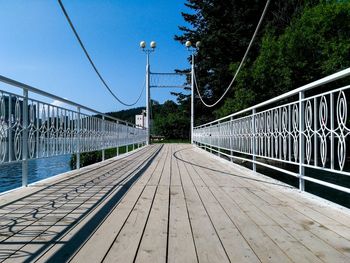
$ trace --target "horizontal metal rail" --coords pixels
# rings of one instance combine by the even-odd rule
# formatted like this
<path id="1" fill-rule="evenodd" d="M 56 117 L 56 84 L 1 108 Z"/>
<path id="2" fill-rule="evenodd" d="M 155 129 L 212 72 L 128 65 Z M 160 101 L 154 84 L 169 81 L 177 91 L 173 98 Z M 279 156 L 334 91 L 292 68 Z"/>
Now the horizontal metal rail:
<path id="1" fill-rule="evenodd" d="M 317 170 L 338 175 L 350 176 L 350 166 L 348 154 L 350 132 L 347 102 L 350 95 L 350 86 L 323 89 L 323 93 L 312 89 L 350 76 L 350 68 L 296 89 L 264 102 L 227 116 L 194 128 L 194 142 L 198 145 L 213 152 L 213 151 L 230 159 L 236 159 L 251 162 L 255 172 L 257 164 L 269 168 L 294 176 L 299 178 L 299 190 L 304 190 L 304 182 L 308 181 L 348 193 L 350 193 L 350 188 L 323 180 L 322 176 L 313 177 L 306 173 L 305 169 Z M 284 164 L 281 169 L 280 164 Z"/>
<path id="2" fill-rule="evenodd" d="M 120 120 L 90 108 L 5 77 L 0 76 L 0 83 L 4 83 L 22 90 L 22 94 L 18 94 L 0 89 L 0 165 L 15 162 L 22 162 L 22 185 L 27 185 L 28 179 L 28 160 L 70 154 L 76 154 L 77 160 L 77 168 L 80 168 L 80 154 L 84 152 L 97 151 L 102 151 L 102 157 L 105 157 L 104 150 L 111 148 L 117 148 L 125 146 L 133 145 L 133 150 L 135 145 L 141 146 L 146 144 L 147 136 L 147 130 L 125 121 Z M 38 95 L 50 100 L 57 100 L 66 104 L 69 108 L 58 106 L 32 98 L 33 94 Z"/>

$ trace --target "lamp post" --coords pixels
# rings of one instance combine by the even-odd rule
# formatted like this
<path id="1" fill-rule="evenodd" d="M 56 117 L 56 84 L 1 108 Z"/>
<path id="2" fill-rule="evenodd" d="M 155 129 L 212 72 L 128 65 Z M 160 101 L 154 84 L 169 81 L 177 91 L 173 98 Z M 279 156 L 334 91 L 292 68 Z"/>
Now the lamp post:
<path id="1" fill-rule="evenodd" d="M 196 44 L 196 48 L 192 48 L 192 44 L 190 41 L 186 41 L 185 45 L 187 48 L 191 53 L 191 122 L 190 120 L 191 125 L 190 130 L 191 128 L 191 144 L 193 144 L 193 138 L 194 120 L 194 76 L 194 71 L 195 61 L 194 59 L 196 51 L 199 49 L 200 45 L 200 41 L 197 41 Z"/>
<path id="2" fill-rule="evenodd" d="M 150 53 L 154 52 L 156 47 L 156 43 L 155 41 L 151 41 L 149 50 L 146 48 L 146 44 L 145 40 L 140 42 L 140 47 L 142 51 L 146 53 L 146 120 L 145 125 L 147 129 L 147 145 L 151 144 L 150 143 L 150 130 L 151 126 L 150 117 L 150 106 L 151 108 L 150 101 L 150 68 L 149 57 Z"/>

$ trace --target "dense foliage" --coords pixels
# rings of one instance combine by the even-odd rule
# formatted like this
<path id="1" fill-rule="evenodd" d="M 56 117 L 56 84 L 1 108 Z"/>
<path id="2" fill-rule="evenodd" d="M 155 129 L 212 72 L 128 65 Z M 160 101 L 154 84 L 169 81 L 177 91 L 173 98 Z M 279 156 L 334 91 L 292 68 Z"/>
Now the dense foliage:
<path id="1" fill-rule="evenodd" d="M 219 104 L 214 110 L 204 108 L 197 100 L 196 112 L 203 116 L 197 119 L 197 123 L 228 114 L 248 106 L 275 96 L 289 90 L 345 68 L 349 66 L 350 1 L 287 0 L 285 1 L 271 1 L 266 17 L 247 60 L 234 85 L 223 103 Z M 195 43 L 198 39 L 203 43 L 196 57 L 196 73 L 200 90 L 207 102 L 214 102 L 219 98 L 228 85 L 242 57 L 250 39 L 266 2 L 255 0 L 188 0 L 186 4 L 191 12 L 182 14 L 189 27 L 180 27 L 183 34 L 174 38 L 183 43 L 188 39 Z"/>
<path id="2" fill-rule="evenodd" d="M 195 99 L 195 125 L 226 115 L 275 96 L 350 66 L 350 0 L 331 1 L 309 0 L 286 0 L 284 1 L 271 1 L 266 17 L 246 61 L 232 89 L 222 103 L 211 109 L 204 107 L 198 98 Z M 187 40 L 202 42 L 201 47 L 196 56 L 196 73 L 200 90 L 205 100 L 209 103 L 216 101 L 227 87 L 248 45 L 266 2 L 257 0 L 187 0 L 188 13 L 182 13 L 183 17 L 188 26 L 181 26 L 182 35 L 175 35 L 175 40 L 183 43 Z M 173 93 L 177 98 L 177 102 L 167 101 L 162 105 L 152 100 L 152 135 L 163 136 L 167 139 L 188 139 L 190 134 L 190 97 L 182 93 Z M 118 118 L 134 122 L 136 114 L 140 114 L 143 107 L 133 109 L 107 113 Z"/>

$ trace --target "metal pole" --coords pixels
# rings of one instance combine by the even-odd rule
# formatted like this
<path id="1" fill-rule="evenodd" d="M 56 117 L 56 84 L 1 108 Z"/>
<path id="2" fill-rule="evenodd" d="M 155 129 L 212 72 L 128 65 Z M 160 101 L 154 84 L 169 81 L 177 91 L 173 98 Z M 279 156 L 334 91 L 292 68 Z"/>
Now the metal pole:
<path id="1" fill-rule="evenodd" d="M 194 120 L 194 50 L 192 53 L 192 57 L 191 74 L 191 144 L 193 144 L 193 138 Z"/>
<path id="2" fill-rule="evenodd" d="M 80 107 L 77 107 L 78 114 L 77 119 L 77 146 L 76 161 L 77 159 L 76 164 L 76 168 L 79 169 L 80 169 L 80 141 L 81 133 L 80 128 L 81 130 L 81 125 L 80 121 L 81 121 L 80 111 Z"/>
<path id="3" fill-rule="evenodd" d="M 102 137 L 104 140 L 105 128 L 105 118 L 106 117 L 102 116 Z M 103 147 L 102 152 L 102 161 L 106 160 L 105 159 L 105 150 Z"/>
<path id="4" fill-rule="evenodd" d="M 256 114 L 256 109 L 253 109 L 252 114 L 253 114 L 252 119 L 252 129 L 253 127 L 252 136 L 252 145 L 253 167 L 253 171 L 256 172 L 256 140 L 255 142 L 256 136 L 256 130 L 257 128 L 255 124 Z"/>
<path id="5" fill-rule="evenodd" d="M 119 136 L 120 132 L 119 125 L 120 127 L 119 122 L 118 120 L 117 122 L 117 143 L 118 141 L 117 146 L 118 144 L 117 149 L 117 156 L 119 156 L 119 152 L 120 142 L 120 134 Z"/>
<path id="6" fill-rule="evenodd" d="M 302 165 L 304 164 L 305 140 L 303 133 L 304 129 L 304 102 L 303 100 L 305 96 L 304 91 L 300 91 L 302 92 L 299 92 L 299 190 L 301 191 L 305 191 L 305 183 L 303 177 L 305 173 L 305 167 Z"/>
<path id="7" fill-rule="evenodd" d="M 149 52 L 146 52 L 147 57 L 146 66 L 146 121 L 145 125 L 147 129 L 147 137 L 146 144 L 149 145 L 150 143 L 150 121 L 150 71 L 149 56 Z"/>
<path id="8" fill-rule="evenodd" d="M 23 147 L 22 164 L 22 186 L 24 186 L 24 187 L 28 185 L 28 89 L 23 89 L 23 110 L 22 108 L 23 114 L 23 130 L 22 143 Z"/>
<path id="9" fill-rule="evenodd" d="M 129 143 L 129 127 L 127 123 L 126 124 L 126 153 L 128 153 Z"/>

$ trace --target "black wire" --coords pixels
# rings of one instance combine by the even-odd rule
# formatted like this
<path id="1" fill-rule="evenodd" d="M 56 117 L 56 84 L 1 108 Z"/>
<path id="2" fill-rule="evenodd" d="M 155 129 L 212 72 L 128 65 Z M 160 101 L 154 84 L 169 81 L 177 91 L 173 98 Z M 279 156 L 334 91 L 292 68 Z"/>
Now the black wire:
<path id="1" fill-rule="evenodd" d="M 103 84 L 107 89 L 110 93 L 117 101 L 125 106 L 132 106 L 136 104 L 140 99 L 143 92 L 143 88 L 142 90 L 140 94 L 140 95 L 136 101 L 136 102 L 129 104 L 125 103 L 120 99 L 116 96 L 116 95 L 110 88 L 98 70 L 87 51 L 75 28 L 66 10 L 65 9 L 63 4 L 61 0 L 58 0 L 58 2 L 67 20 L 77 39 L 86 56 L 94 70 Z"/>

